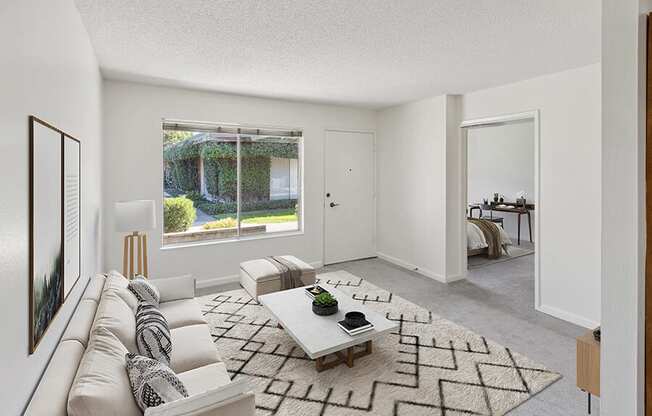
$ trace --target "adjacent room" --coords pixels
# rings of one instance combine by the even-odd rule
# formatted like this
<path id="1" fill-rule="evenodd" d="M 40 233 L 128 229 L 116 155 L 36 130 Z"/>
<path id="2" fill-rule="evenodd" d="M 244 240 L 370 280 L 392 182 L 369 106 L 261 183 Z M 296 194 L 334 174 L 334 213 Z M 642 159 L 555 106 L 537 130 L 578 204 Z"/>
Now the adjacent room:
<path id="1" fill-rule="evenodd" d="M 536 206 L 535 191 L 535 145 L 534 122 L 531 118 L 523 121 L 506 124 L 497 124 L 469 129 L 467 133 L 467 199 L 468 203 L 467 244 L 467 254 L 470 268 L 477 268 L 490 264 L 533 254 L 535 250 L 533 232 L 534 211 Z M 488 222 L 498 225 L 492 227 L 484 222 Z"/>
<path id="2" fill-rule="evenodd" d="M 646 373 L 644 351 L 652 346 L 652 331 L 646 331 L 646 281 L 647 195 L 646 127 L 652 118 L 645 101 L 648 71 L 646 14 L 652 5 L 643 0 L 410 1 L 340 0 L 336 1 L 6 0 L 0 5 L 0 78 L 1 174 L 7 184 L 0 205 L 1 328 L 0 359 L 2 414 L 34 416 L 343 416 L 564 415 L 651 416 L 652 369 Z"/>

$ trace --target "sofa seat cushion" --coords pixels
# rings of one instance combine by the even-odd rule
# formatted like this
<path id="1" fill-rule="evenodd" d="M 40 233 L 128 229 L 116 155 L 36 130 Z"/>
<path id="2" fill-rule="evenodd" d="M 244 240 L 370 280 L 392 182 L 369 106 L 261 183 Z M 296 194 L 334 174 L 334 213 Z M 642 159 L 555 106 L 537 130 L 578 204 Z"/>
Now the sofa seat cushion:
<path id="1" fill-rule="evenodd" d="M 98 307 L 93 325 L 93 331 L 100 327 L 102 327 L 113 333 L 125 346 L 129 352 L 137 353 L 135 316 L 133 310 L 123 299 L 116 290 L 108 290 L 104 291 Z"/>
<path id="2" fill-rule="evenodd" d="M 96 311 L 98 306 L 97 302 L 91 299 L 82 299 L 79 303 L 62 337 L 62 341 L 71 340 L 77 340 L 82 344 L 84 348 L 87 347 L 91 329 L 95 316 Z"/>
<path id="3" fill-rule="evenodd" d="M 209 331 L 208 325 L 203 324 L 182 327 L 171 330 L 172 343 L 173 347 L 170 366 L 177 374 L 210 364 L 216 363 L 221 361 Z"/>
<path id="4" fill-rule="evenodd" d="M 206 320 L 204 319 L 197 301 L 194 299 L 186 299 L 161 303 L 159 306 L 161 312 L 167 320 L 169 328 L 173 329 L 185 326 L 199 324 L 205 324 Z"/>
<path id="5" fill-rule="evenodd" d="M 191 396 L 197 394 L 229 384 L 231 381 L 228 372 L 224 363 L 220 362 L 204 366 L 178 374 L 177 375 L 184 385 Z"/>
<path id="6" fill-rule="evenodd" d="M 134 399 L 126 369 L 126 360 L 125 355 L 128 351 L 116 336 L 106 329 L 99 326 L 91 335 L 88 347 L 82 359 L 73 384 L 68 397 L 68 416 L 104 415 L 109 416 L 141 416 L 142 413 Z"/>

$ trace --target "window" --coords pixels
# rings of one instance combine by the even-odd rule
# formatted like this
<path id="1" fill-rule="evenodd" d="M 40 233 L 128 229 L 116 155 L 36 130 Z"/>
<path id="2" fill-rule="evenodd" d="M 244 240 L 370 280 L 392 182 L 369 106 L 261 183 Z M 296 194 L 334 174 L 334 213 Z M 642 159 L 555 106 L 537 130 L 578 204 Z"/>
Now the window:
<path id="1" fill-rule="evenodd" d="M 288 131 L 163 121 L 164 208 L 163 245 L 227 239 L 238 239 L 243 237 L 296 231 L 300 231 L 301 171 L 301 155 L 302 133 L 298 131 Z"/>

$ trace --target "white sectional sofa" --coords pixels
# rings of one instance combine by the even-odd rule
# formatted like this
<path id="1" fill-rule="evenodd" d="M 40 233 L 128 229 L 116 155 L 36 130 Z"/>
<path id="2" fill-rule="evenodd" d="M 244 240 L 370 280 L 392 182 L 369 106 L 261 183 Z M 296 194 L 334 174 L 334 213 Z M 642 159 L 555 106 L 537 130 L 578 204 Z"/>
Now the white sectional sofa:
<path id="1" fill-rule="evenodd" d="M 134 311 L 137 304 L 135 297 L 126 288 L 128 280 L 115 271 L 107 275 L 97 275 L 91 279 L 45 372 L 26 410 L 26 416 L 74 416 L 83 415 L 102 416 L 106 415 L 135 416 L 142 414 L 132 395 L 125 367 L 125 352 L 136 352 Z M 161 299 L 160 308 L 170 327 L 173 346 L 171 367 L 185 385 L 190 397 L 148 409 L 145 414 L 149 416 L 253 416 L 255 411 L 254 395 L 244 383 L 232 382 L 213 342 L 207 325 L 195 298 L 195 281 L 190 275 L 174 278 L 149 280 L 160 290 Z"/>

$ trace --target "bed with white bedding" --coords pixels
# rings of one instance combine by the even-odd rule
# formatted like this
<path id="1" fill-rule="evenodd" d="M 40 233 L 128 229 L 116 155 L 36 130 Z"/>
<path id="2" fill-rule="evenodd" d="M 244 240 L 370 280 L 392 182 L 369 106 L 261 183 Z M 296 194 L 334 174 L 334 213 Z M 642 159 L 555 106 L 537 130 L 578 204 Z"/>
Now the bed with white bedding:
<path id="1" fill-rule="evenodd" d="M 467 220 L 467 251 L 469 256 L 484 254 L 487 252 L 488 244 L 487 240 L 484 234 L 478 226 L 472 222 Z M 508 235 L 502 227 L 495 225 L 500 234 L 501 245 L 505 248 L 512 244 L 511 240 Z"/>

